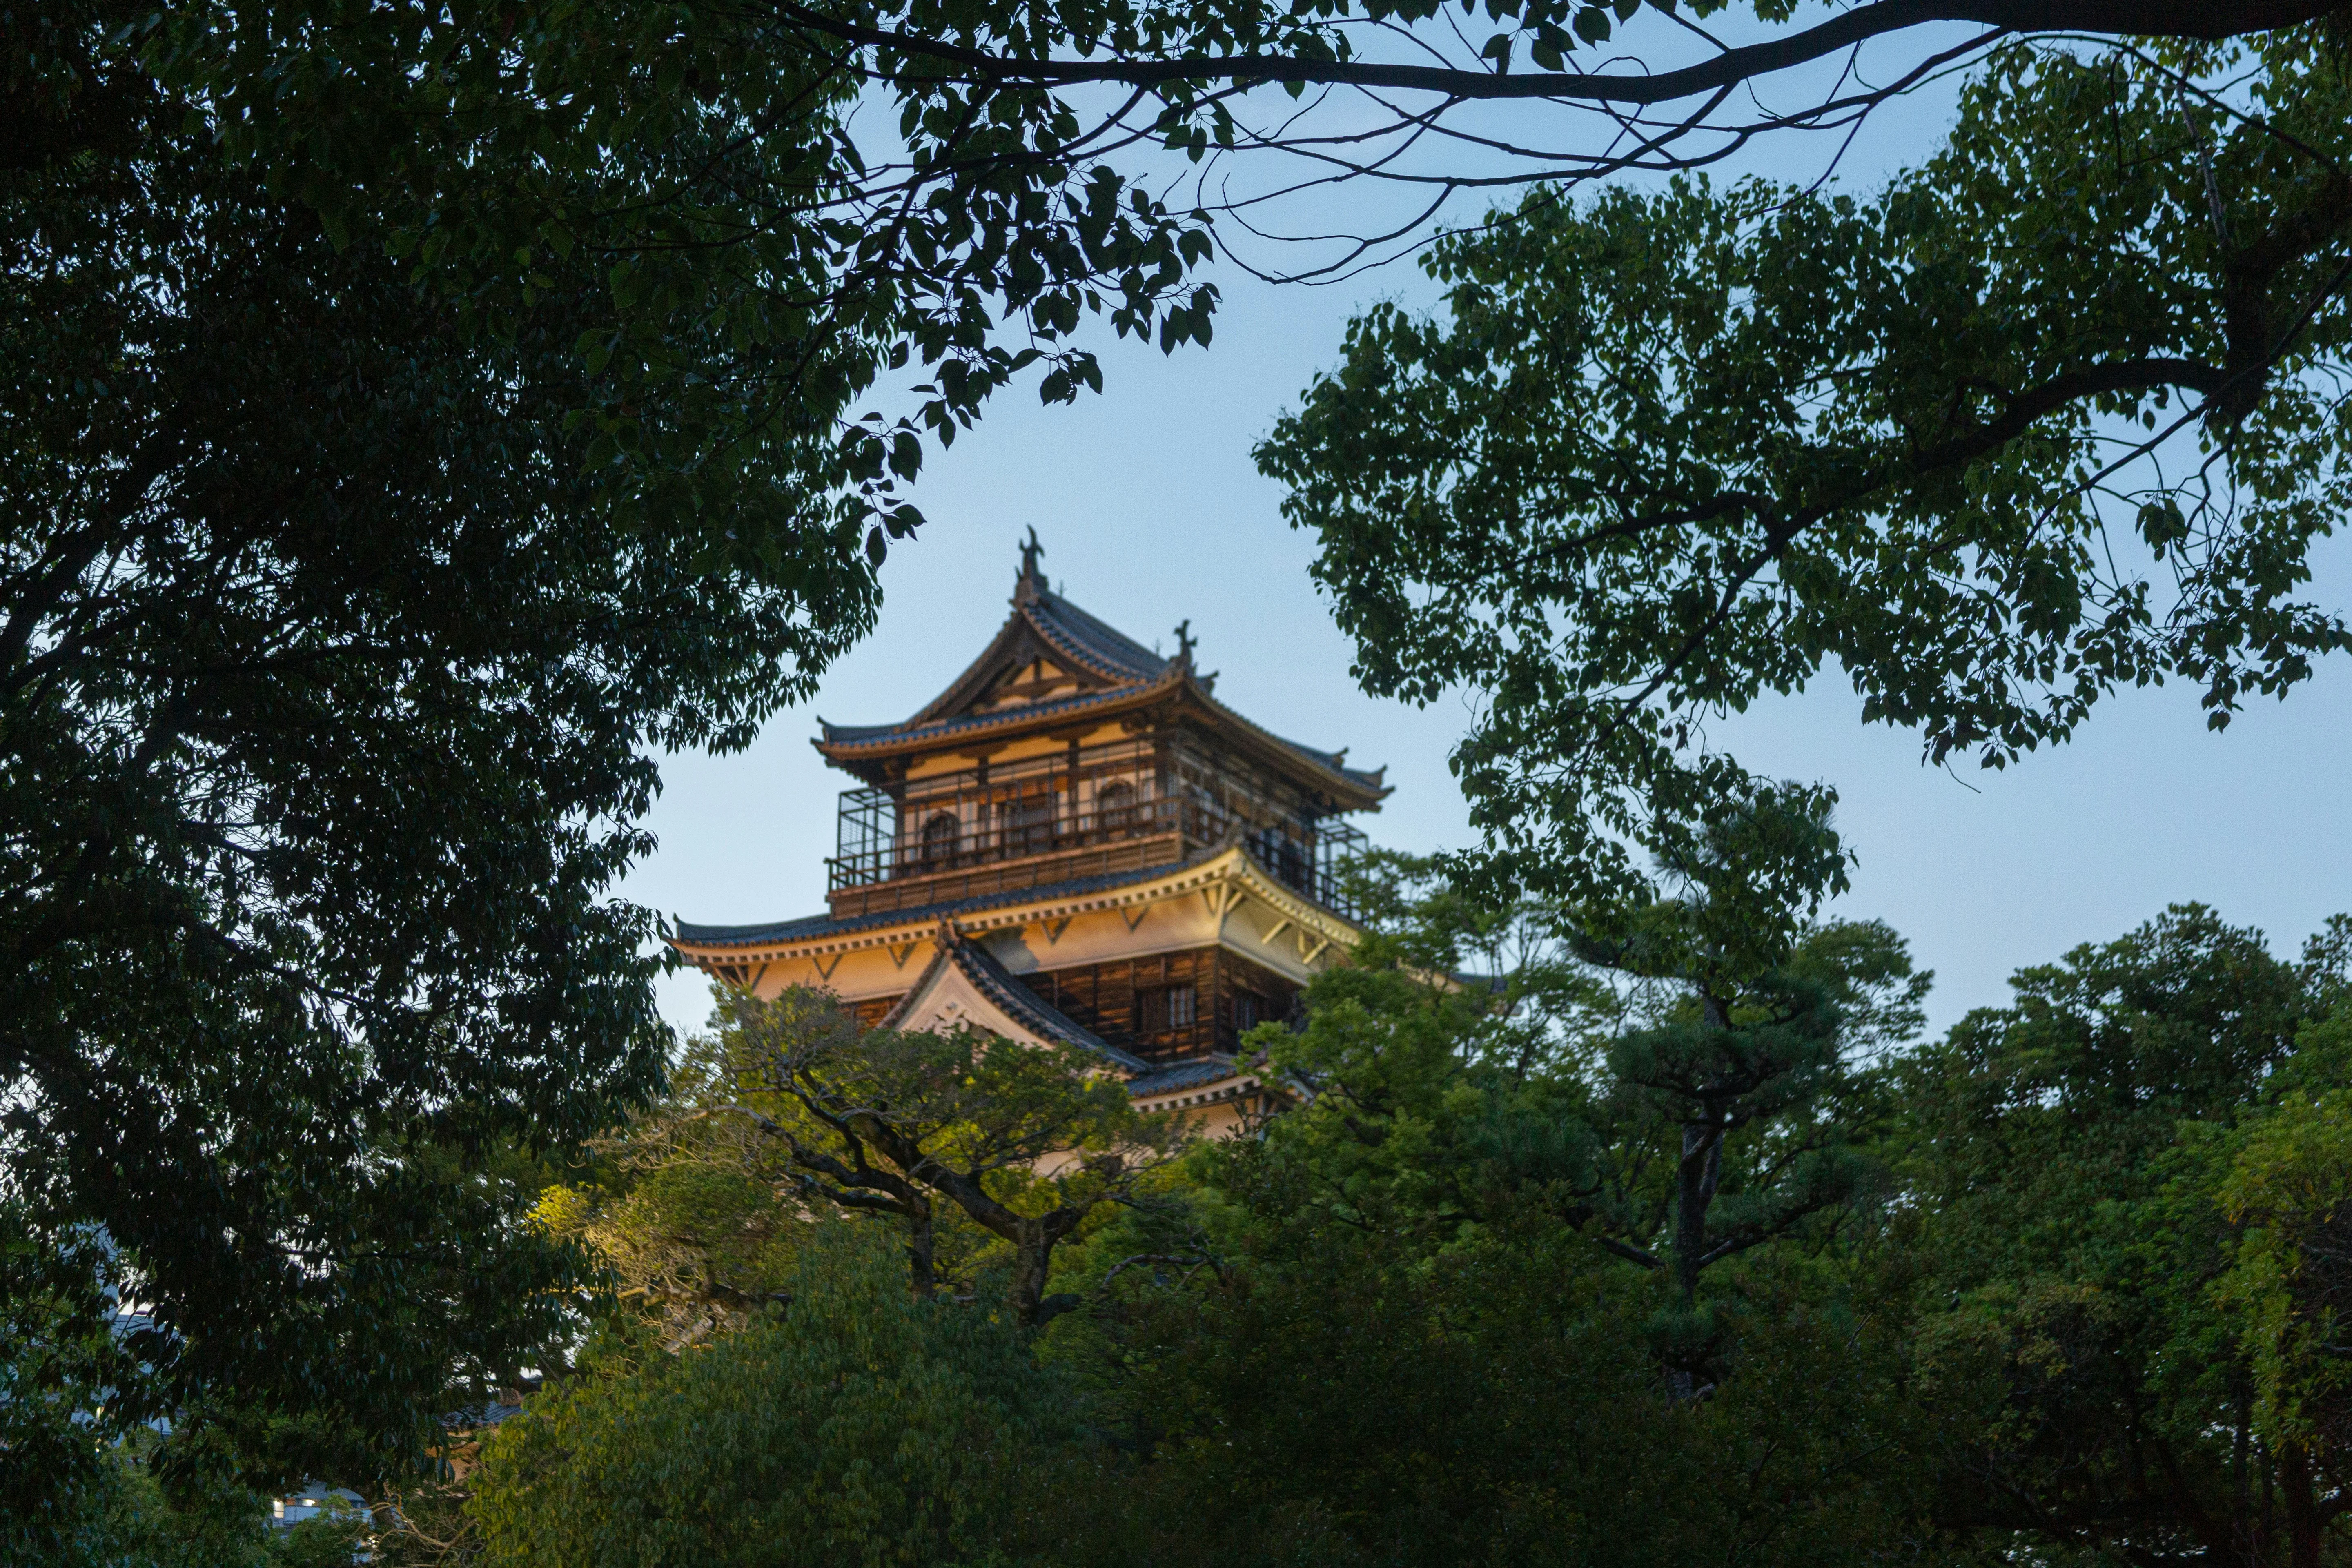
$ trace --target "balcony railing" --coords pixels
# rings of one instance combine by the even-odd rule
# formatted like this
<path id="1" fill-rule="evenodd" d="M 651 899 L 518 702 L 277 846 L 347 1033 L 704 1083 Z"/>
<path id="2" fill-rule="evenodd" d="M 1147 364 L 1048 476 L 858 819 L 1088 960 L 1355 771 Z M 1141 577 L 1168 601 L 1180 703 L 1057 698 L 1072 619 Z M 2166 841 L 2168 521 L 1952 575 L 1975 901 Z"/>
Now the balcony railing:
<path id="1" fill-rule="evenodd" d="M 1201 753 L 1162 738 L 1076 751 L 913 781 L 894 790 L 861 788 L 841 795 L 837 855 L 829 860 L 829 892 L 839 893 L 913 879 L 955 879 L 956 873 L 1032 861 L 1039 883 L 1105 870 L 1140 868 L 1158 857 L 1161 839 L 1171 861 L 1240 831 L 1254 855 L 1278 880 L 1344 916 L 1354 912 L 1342 887 L 1342 868 L 1368 843 L 1362 833 L 1336 817 L 1313 816 L 1258 778 L 1210 764 Z M 987 876 L 989 885 L 1014 886 L 1014 881 Z"/>
<path id="2" fill-rule="evenodd" d="M 1349 893 L 1346 873 L 1351 862 L 1367 851 L 1370 841 L 1362 831 L 1337 818 L 1324 818 L 1315 822 L 1306 840 L 1281 830 L 1261 830 L 1245 836 L 1252 853 L 1277 879 L 1328 909 L 1351 920 L 1359 916 L 1355 900 Z"/>

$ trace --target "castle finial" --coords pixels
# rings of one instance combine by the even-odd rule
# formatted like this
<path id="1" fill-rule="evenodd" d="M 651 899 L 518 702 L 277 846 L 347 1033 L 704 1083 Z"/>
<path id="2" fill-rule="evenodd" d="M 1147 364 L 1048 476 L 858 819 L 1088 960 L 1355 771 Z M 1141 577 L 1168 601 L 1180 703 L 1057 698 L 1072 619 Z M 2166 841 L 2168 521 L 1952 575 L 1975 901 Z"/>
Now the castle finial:
<path id="1" fill-rule="evenodd" d="M 1191 665 L 1196 642 L 1190 633 L 1190 622 L 1188 617 L 1175 627 L 1175 636 L 1179 645 L 1177 659 L 1187 665 Z"/>
<path id="2" fill-rule="evenodd" d="M 1020 576 L 1024 579 L 1043 581 L 1037 564 L 1045 552 L 1033 524 L 1028 527 L 1026 540 L 1021 546 L 1022 563 Z"/>

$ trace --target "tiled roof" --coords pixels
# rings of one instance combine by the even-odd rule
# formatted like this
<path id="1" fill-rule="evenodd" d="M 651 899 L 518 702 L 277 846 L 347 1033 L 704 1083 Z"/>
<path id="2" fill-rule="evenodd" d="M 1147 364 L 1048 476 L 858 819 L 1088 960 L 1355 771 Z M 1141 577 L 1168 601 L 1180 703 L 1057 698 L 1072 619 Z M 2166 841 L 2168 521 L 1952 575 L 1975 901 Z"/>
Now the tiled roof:
<path id="1" fill-rule="evenodd" d="M 1142 1058 L 1107 1041 L 1038 997 L 980 943 L 958 936 L 944 943 L 935 963 L 951 962 L 967 979 L 1020 1026 L 1041 1037 L 1076 1046 L 1103 1056 L 1130 1074 L 1125 1086 L 1130 1098 L 1146 1098 L 1237 1076 L 1232 1059 L 1217 1056 L 1156 1068 Z M 909 1001 L 924 989 L 929 971 L 908 994 Z M 898 1021 L 895 1012 L 885 1026 Z"/>
<path id="2" fill-rule="evenodd" d="M 448 1432 L 458 1433 L 483 1430 L 501 1424 L 522 1412 L 523 1405 L 494 1401 L 486 1405 L 449 1413 L 441 1417 L 441 1424 Z"/>
<path id="3" fill-rule="evenodd" d="M 1031 623 L 1045 638 L 1099 673 L 1137 681 L 1156 679 L 1172 661 L 1146 647 L 1063 598 L 1040 586 L 1026 611 Z"/>
<path id="4" fill-rule="evenodd" d="M 927 721 L 921 715 L 902 723 L 862 726 L 837 725 L 819 720 L 824 744 L 835 749 L 877 742 L 898 742 L 912 736 L 945 737 L 989 728 L 1024 725 L 1131 699 L 1159 681 L 1159 676 L 1150 679 L 1002 710 Z M 1179 681 L 1171 677 L 1166 683 L 1172 689 Z M 1319 758 L 1325 753 L 1308 752 Z"/>
<path id="5" fill-rule="evenodd" d="M 1238 1076 L 1236 1066 L 1229 1058 L 1212 1057 L 1156 1068 L 1129 1080 L 1127 1087 L 1130 1098 L 1146 1098 Z"/>
<path id="6" fill-rule="evenodd" d="M 1145 1072 L 1150 1065 L 1141 1058 L 1101 1038 L 1035 995 L 980 944 L 959 937 L 946 945 L 945 953 L 971 984 L 1022 1026 L 1037 1035 L 1099 1054 L 1130 1072 Z"/>
<path id="7" fill-rule="evenodd" d="M 1346 751 L 1327 752 L 1276 735 L 1213 697 L 1204 689 L 1199 695 L 1202 703 L 1239 725 L 1358 785 L 1377 799 L 1392 792 L 1384 783 L 1385 767 L 1370 770 L 1353 769 L 1345 765 Z"/>
<path id="8" fill-rule="evenodd" d="M 1375 797 L 1387 794 L 1381 771 L 1347 768 L 1344 753 L 1322 751 L 1274 735 L 1213 699 L 1207 682 L 1194 676 L 1189 657 L 1163 658 L 1045 587 L 1038 577 L 1024 575 L 1016 587 L 1013 614 L 978 659 L 919 712 L 896 724 L 839 725 L 821 721 L 820 749 L 829 756 L 877 755 L 916 742 L 1055 721 L 1092 709 L 1136 700 L 1161 689 L 1180 691 L 1224 719 Z M 1070 664 L 1107 686 L 1066 697 L 982 714 L 961 710 L 980 695 L 991 672 L 1013 655 L 1024 629 Z"/>
<path id="9" fill-rule="evenodd" d="M 978 990 L 1016 1024 L 1040 1038 L 1058 1041 L 1099 1055 L 1130 1076 L 1125 1085 L 1131 1099 L 1155 1096 L 1236 1076 L 1234 1065 L 1229 1058 L 1213 1057 L 1154 1068 L 1149 1061 L 1104 1039 L 1040 997 L 981 944 L 955 931 L 951 921 L 941 920 L 938 950 L 921 974 L 879 1024 L 884 1028 L 898 1027 L 944 965 L 952 964 Z M 771 928 L 681 928 L 681 941 L 688 930 L 780 930 L 814 924 L 805 921 Z M 897 911 L 889 918 L 901 920 L 916 911 Z M 1158 873 L 1132 873 L 1136 879 Z M 1092 879 L 1098 883 L 1120 879 Z M 845 926 L 869 922 L 835 922 Z"/>
<path id="10" fill-rule="evenodd" d="M 752 946 L 813 939 L 981 910 L 1025 901 L 1103 890 L 1158 878 L 1182 868 L 1188 861 L 1177 860 L 1142 868 L 971 896 L 958 900 L 839 919 L 821 914 L 780 922 L 749 925 L 702 925 L 678 921 L 674 923 L 674 941 L 707 946 Z"/>
<path id="11" fill-rule="evenodd" d="M 673 931 L 675 941 L 709 945 L 750 945 L 793 940 L 855 929 L 877 921 L 870 920 L 835 921 L 828 912 L 782 921 L 734 925 L 707 925 L 675 920 Z M 910 918 L 924 911 L 894 911 L 887 919 Z"/>

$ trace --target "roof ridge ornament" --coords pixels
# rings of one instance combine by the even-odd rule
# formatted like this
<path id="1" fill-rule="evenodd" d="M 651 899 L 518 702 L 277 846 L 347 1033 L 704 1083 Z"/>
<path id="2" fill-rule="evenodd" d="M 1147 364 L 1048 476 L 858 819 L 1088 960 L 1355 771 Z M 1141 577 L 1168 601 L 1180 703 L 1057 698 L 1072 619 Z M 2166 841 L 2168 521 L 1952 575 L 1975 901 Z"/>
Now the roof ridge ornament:
<path id="1" fill-rule="evenodd" d="M 1032 604 L 1047 589 L 1038 564 L 1045 552 L 1033 523 L 1028 528 L 1025 541 L 1020 544 L 1021 566 L 1013 599 L 1015 604 Z"/>
<path id="2" fill-rule="evenodd" d="M 1190 632 L 1190 619 L 1180 621 L 1174 630 L 1179 647 L 1175 661 L 1189 668 L 1192 664 L 1193 653 L 1197 644 Z"/>

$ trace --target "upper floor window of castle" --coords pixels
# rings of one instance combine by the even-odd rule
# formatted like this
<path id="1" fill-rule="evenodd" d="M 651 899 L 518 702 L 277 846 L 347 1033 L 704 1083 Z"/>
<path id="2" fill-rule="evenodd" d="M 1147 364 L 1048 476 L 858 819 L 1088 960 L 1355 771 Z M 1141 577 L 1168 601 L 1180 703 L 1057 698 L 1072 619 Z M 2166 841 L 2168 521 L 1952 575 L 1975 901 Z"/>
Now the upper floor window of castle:
<path id="1" fill-rule="evenodd" d="M 1116 780 L 1101 785 L 1095 794 L 1095 808 L 1097 826 L 1104 830 L 1120 830 L 1131 826 L 1135 817 L 1135 790 L 1131 782 Z"/>
<path id="2" fill-rule="evenodd" d="M 941 811 L 934 814 L 926 820 L 921 830 L 919 858 L 924 864 L 943 864 L 953 859 L 959 848 L 961 831 L 959 819 L 953 812 Z"/>

